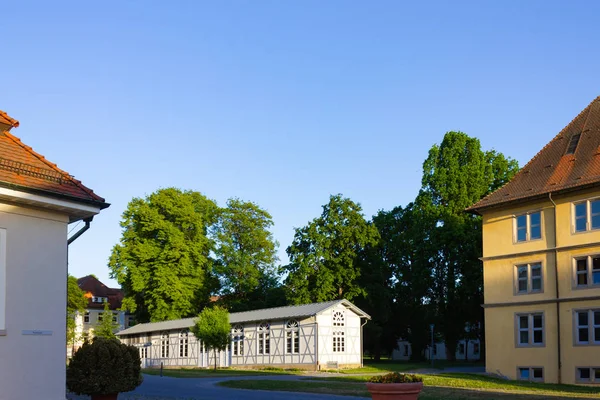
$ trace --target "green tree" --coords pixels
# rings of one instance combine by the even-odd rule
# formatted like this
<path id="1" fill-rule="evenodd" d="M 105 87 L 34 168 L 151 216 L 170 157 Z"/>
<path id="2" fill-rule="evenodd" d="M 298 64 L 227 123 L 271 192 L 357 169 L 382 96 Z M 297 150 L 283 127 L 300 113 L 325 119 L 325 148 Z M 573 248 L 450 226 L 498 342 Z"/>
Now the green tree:
<path id="1" fill-rule="evenodd" d="M 188 317 L 195 314 L 208 300 L 210 293 L 215 290 L 216 283 L 211 274 L 212 264 L 209 255 L 214 246 L 212 242 L 207 236 L 207 230 L 216 221 L 217 209 L 216 203 L 197 192 L 170 188 L 159 190 L 143 199 L 134 197 L 123 214 L 121 225 L 123 229 L 120 243 L 114 246 L 109 262 L 112 278 L 116 278 L 123 288 L 125 295 L 122 308 L 134 312 L 137 322 L 160 321 Z"/>
<path id="2" fill-rule="evenodd" d="M 227 207 L 220 210 L 218 221 L 213 230 L 216 243 L 215 256 L 215 271 L 221 283 L 221 293 L 226 301 L 229 309 L 239 308 L 246 304 L 253 292 L 261 291 L 261 285 L 275 275 L 276 251 L 278 244 L 273 238 L 272 234 L 269 230 L 273 225 L 272 216 L 254 203 L 242 201 L 238 199 L 228 199 Z"/>
<path id="3" fill-rule="evenodd" d="M 365 293 L 358 281 L 361 271 L 357 258 L 367 245 L 375 245 L 379 237 L 376 227 L 365 220 L 360 205 L 339 194 L 331 197 L 328 204 L 324 205 L 322 214 L 304 227 L 296 230 L 293 243 L 286 249 L 291 262 L 283 269 L 288 275 L 285 282 L 289 300 L 295 304 L 326 301 L 336 299 L 350 299 Z"/>
<path id="4" fill-rule="evenodd" d="M 231 329 L 229 321 L 229 312 L 224 308 L 218 306 L 211 308 L 204 308 L 200 314 L 191 330 L 197 339 L 203 342 L 204 346 L 208 349 L 212 349 L 214 353 L 214 369 L 217 370 L 217 351 L 221 351 L 225 349 L 229 343 L 230 339 L 230 333 Z"/>
<path id="5" fill-rule="evenodd" d="M 76 332 L 76 317 L 78 313 L 83 314 L 87 306 L 88 302 L 84 292 L 79 288 L 77 280 L 74 276 L 68 275 L 67 286 L 67 318 L 66 322 L 67 330 L 67 343 L 71 343 L 74 353 L 74 346 L 78 339 Z"/>
<path id="6" fill-rule="evenodd" d="M 429 244 L 429 252 L 427 258 L 431 265 L 433 284 L 432 303 L 436 309 L 438 327 L 441 331 L 444 339 L 449 360 L 454 358 L 457 343 L 464 335 L 466 325 L 484 321 L 480 305 L 483 301 L 483 286 L 481 258 L 481 218 L 465 213 L 465 209 L 508 181 L 518 170 L 518 163 L 494 151 L 483 152 L 478 139 L 470 137 L 462 132 L 448 132 L 440 145 L 434 145 L 423 165 L 422 188 L 416 201 L 417 205 L 434 224 L 428 225 L 425 235 Z"/>
<path id="7" fill-rule="evenodd" d="M 116 337 L 114 333 L 119 327 L 119 324 L 113 320 L 114 312 L 110 310 L 110 306 L 108 302 L 105 302 L 103 312 L 99 316 L 101 320 L 99 324 L 94 328 L 94 337 L 101 337 L 109 339 L 115 339 Z"/>

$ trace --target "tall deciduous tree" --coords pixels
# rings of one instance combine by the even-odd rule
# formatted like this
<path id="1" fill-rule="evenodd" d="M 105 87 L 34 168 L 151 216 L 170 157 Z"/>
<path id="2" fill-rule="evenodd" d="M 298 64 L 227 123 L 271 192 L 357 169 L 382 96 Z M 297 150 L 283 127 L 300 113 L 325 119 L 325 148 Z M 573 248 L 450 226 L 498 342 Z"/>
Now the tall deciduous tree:
<path id="1" fill-rule="evenodd" d="M 229 321 L 229 312 L 224 308 L 218 307 L 208 308 L 202 310 L 191 330 L 197 339 L 203 342 L 204 346 L 208 349 L 212 349 L 214 353 L 214 369 L 217 370 L 217 352 L 225 349 L 229 343 L 231 329 Z"/>
<path id="2" fill-rule="evenodd" d="M 121 223 L 123 230 L 120 242 L 113 249 L 109 262 L 112 277 L 117 279 L 125 293 L 123 308 L 134 312 L 138 322 L 158 321 L 181 318 L 195 315 L 208 298 L 215 285 L 211 275 L 212 264 L 209 255 L 214 243 L 207 237 L 208 227 L 214 223 L 217 215 L 217 207 L 214 202 L 198 192 L 169 188 L 159 190 L 143 199 L 135 198 L 128 204 Z"/>
<path id="3" fill-rule="evenodd" d="M 288 274 L 286 281 L 286 287 L 288 291 L 288 299 L 295 304 L 326 301 L 336 299 L 346 299 L 350 300 L 364 292 L 358 281 L 361 272 L 357 257 L 366 246 L 376 244 L 379 237 L 376 227 L 365 220 L 360 205 L 338 194 L 330 197 L 328 204 L 324 205 L 322 214 L 304 227 L 296 230 L 293 243 L 286 249 L 291 262 L 284 269 Z"/>
<path id="4" fill-rule="evenodd" d="M 88 302 L 84 292 L 79 288 L 77 280 L 74 276 L 68 275 L 67 288 L 67 319 L 66 323 L 67 327 L 67 343 L 71 343 L 74 349 L 75 342 L 78 340 L 76 333 L 76 321 L 75 319 L 77 314 L 83 314 L 87 306 Z"/>
<path id="5" fill-rule="evenodd" d="M 443 334 L 449 360 L 454 358 L 457 341 L 463 336 L 466 324 L 472 324 L 483 320 L 480 305 L 483 301 L 483 291 L 482 268 L 479 258 L 481 254 L 481 221 L 479 217 L 464 213 L 464 209 L 473 204 L 492 191 L 511 179 L 518 170 L 518 163 L 494 151 L 482 152 L 479 140 L 460 132 L 448 132 L 440 145 L 433 145 L 423 166 L 422 188 L 416 202 L 435 223 L 431 226 L 427 235 L 431 244 L 428 258 L 432 265 L 433 288 L 432 301 L 437 310 L 439 328 Z"/>
<path id="6" fill-rule="evenodd" d="M 253 202 L 247 202 L 237 199 L 229 199 L 226 207 L 220 210 L 218 221 L 213 230 L 216 242 L 215 256 L 216 254 L 215 270 L 222 286 L 221 291 L 230 309 L 238 309 L 246 303 L 253 292 L 260 291 L 262 284 L 276 273 L 275 264 L 277 260 L 276 251 L 278 243 L 274 240 L 270 229 L 273 225 L 272 216 Z"/>
<path id="7" fill-rule="evenodd" d="M 118 323 L 113 320 L 114 315 L 110 308 L 110 304 L 105 301 L 103 311 L 99 316 L 101 320 L 99 324 L 94 328 L 94 337 L 101 337 L 109 339 L 115 339 L 116 337 L 114 333 L 119 327 Z"/>

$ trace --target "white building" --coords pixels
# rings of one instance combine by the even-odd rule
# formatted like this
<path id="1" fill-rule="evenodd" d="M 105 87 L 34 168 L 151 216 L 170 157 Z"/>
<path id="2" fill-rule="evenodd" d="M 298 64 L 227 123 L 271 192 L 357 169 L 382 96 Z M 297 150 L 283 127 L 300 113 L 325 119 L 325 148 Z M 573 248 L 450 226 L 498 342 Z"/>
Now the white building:
<path id="1" fill-rule="evenodd" d="M 362 366 L 362 328 L 371 317 L 345 299 L 328 302 L 257 310 L 230 314 L 231 332 L 231 343 L 226 351 L 218 353 L 217 364 L 222 367 L 250 367 L 271 366 L 283 368 L 299 368 L 311 370 L 352 367 Z M 195 317 L 177 320 L 136 325 L 117 334 L 124 343 L 131 344 L 140 348 L 143 367 L 183 367 L 209 367 L 214 365 L 214 356 L 212 351 L 207 351 L 189 330 L 194 325 Z"/>
<path id="2" fill-rule="evenodd" d="M 66 356 L 66 300 L 68 243 L 75 239 L 88 228 L 92 217 L 108 206 L 99 196 L 27 146 L 8 131 L 19 123 L 0 111 L 0 396 L 2 400 L 29 400 L 36 399 L 65 400 Z M 87 222 L 70 240 L 67 236 L 68 224 L 82 220 Z"/>
<path id="3" fill-rule="evenodd" d="M 455 356 L 456 360 L 478 361 L 481 357 L 480 350 L 480 343 L 478 339 L 473 340 L 460 340 L 457 345 Z M 392 352 L 392 360 L 409 360 L 412 354 L 412 350 L 410 342 L 403 340 L 399 340 L 397 348 Z M 432 355 L 434 360 L 444 360 L 448 359 L 445 344 L 444 342 L 436 342 L 433 347 L 433 351 L 431 351 L 430 345 L 425 351 L 425 358 L 430 360 Z"/>

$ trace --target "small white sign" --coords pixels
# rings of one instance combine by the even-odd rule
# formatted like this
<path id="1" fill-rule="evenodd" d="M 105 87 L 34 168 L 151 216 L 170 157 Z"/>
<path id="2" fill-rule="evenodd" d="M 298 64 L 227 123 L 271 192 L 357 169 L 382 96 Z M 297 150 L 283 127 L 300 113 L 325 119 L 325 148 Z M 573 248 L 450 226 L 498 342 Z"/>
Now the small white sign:
<path id="1" fill-rule="evenodd" d="M 22 333 L 22 335 L 26 335 L 43 336 L 50 336 L 54 333 L 53 332 L 52 330 L 23 330 Z"/>

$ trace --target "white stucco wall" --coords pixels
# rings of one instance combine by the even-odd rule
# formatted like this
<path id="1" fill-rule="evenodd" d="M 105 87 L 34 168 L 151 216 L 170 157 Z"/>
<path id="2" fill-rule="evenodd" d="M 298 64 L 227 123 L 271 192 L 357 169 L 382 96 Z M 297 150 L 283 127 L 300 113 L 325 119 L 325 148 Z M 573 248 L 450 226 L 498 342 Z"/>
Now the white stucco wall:
<path id="1" fill-rule="evenodd" d="M 361 364 L 361 318 L 352 311 L 341 305 L 336 307 L 326 310 L 316 316 L 318 327 L 318 363 L 321 369 L 327 368 L 327 363 L 337 362 L 339 366 L 353 366 Z M 334 331 L 344 331 L 344 352 L 333 352 L 333 335 Z M 333 312 L 340 311 L 344 313 L 345 317 L 345 326 L 341 327 L 333 326 Z"/>
<path id="2" fill-rule="evenodd" d="M 6 229 L 6 285 L 0 289 L 6 291 L 6 334 L 0 337 L 0 400 L 31 400 L 36 399 L 65 400 L 65 365 L 66 355 L 65 340 L 67 253 L 67 227 L 68 219 L 66 215 L 36 210 L 0 203 L 0 228 Z M 47 335 L 26 335 L 27 331 L 44 331 Z"/>

